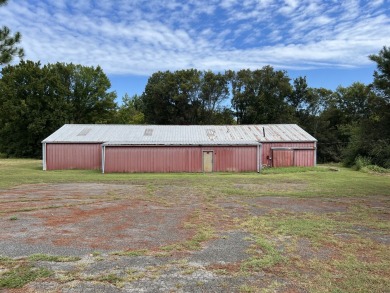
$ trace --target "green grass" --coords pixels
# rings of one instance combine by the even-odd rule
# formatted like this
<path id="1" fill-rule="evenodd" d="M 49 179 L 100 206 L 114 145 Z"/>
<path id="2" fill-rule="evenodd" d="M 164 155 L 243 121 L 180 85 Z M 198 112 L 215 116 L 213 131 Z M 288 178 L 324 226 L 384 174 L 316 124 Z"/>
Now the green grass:
<path id="1" fill-rule="evenodd" d="M 257 271 L 272 267 L 284 261 L 284 259 L 281 255 L 272 244 L 271 242 L 261 237 L 257 237 L 256 242 L 257 247 L 261 251 L 254 250 L 248 251 L 255 255 L 251 257 L 246 261 L 242 264 L 242 268 L 244 271 L 247 270 Z"/>
<path id="2" fill-rule="evenodd" d="M 143 250 L 124 251 L 117 251 L 110 253 L 111 255 L 124 256 L 134 257 L 137 256 L 142 256 L 147 255 L 148 251 L 148 250 L 143 249 Z"/>
<path id="3" fill-rule="evenodd" d="M 209 226 L 206 226 L 202 224 L 199 225 L 194 225 L 194 229 L 196 226 L 197 230 L 197 231 L 195 235 L 189 240 L 182 242 L 161 247 L 161 250 L 167 252 L 180 251 L 184 251 L 188 250 L 190 251 L 202 249 L 201 248 L 202 243 L 206 241 L 212 239 L 215 234 L 215 232 L 213 228 Z"/>
<path id="4" fill-rule="evenodd" d="M 120 256 L 158 255 L 168 256 L 173 252 L 191 251 L 201 249 L 204 242 L 219 237 L 219 232 L 236 229 L 249 233 L 253 244 L 248 251 L 249 256 L 241 265 L 243 275 L 262 272 L 277 279 L 286 280 L 309 292 L 390 292 L 390 282 L 387 273 L 390 263 L 388 246 L 372 239 L 388 235 L 390 224 L 386 219 L 388 206 L 369 205 L 366 200 L 373 196 L 390 196 L 390 175 L 385 173 L 360 172 L 338 166 L 321 165 L 313 168 L 290 168 L 266 169 L 263 173 L 161 174 L 102 174 L 98 171 L 67 170 L 59 171 L 42 171 L 40 160 L 12 159 L 0 159 L 0 189 L 12 188 L 25 184 L 76 183 L 84 182 L 107 183 L 116 182 L 143 186 L 142 200 L 155 201 L 162 205 L 173 205 L 183 192 L 190 192 L 201 205 L 189 215 L 183 227 L 194 235 L 178 243 L 162 247 L 155 253 L 145 250 L 126 251 L 111 253 Z M 217 204 L 218 200 L 241 203 L 244 197 L 258 197 L 260 196 L 319 197 L 336 203 L 340 197 L 342 206 L 347 205 L 346 209 L 339 212 L 294 212 L 276 208 L 271 208 L 265 213 L 259 216 L 248 215 L 235 218 L 232 213 L 230 226 L 217 225 L 224 221 L 224 212 Z M 36 279 L 50 276 L 52 272 L 34 267 L 34 262 L 43 261 L 78 261 L 67 257 L 38 254 L 22 260 L 16 260 L 0 257 L 0 288 L 17 288 Z M 144 278 L 145 272 L 130 273 L 128 278 L 110 274 L 93 278 L 92 281 L 111 283 L 119 287 L 123 282 Z M 17 220 L 22 211 L 8 211 L 7 220 Z M 239 288 L 241 292 L 256 292 L 255 287 L 248 283 Z M 330 257 L 321 258 L 322 252 L 328 252 Z M 184 273 L 191 274 L 194 268 L 187 268 Z M 169 192 L 169 196 L 159 196 L 160 192 Z M 109 201 L 122 198 L 110 196 Z M 104 258 L 95 251 L 94 256 Z M 56 208 L 50 205 L 42 208 Z M 103 203 L 109 199 L 102 198 Z"/>
<path id="5" fill-rule="evenodd" d="M 112 274 L 103 275 L 97 278 L 94 278 L 94 280 L 102 282 L 105 282 L 116 285 L 117 286 L 122 282 L 124 281 L 124 278 L 118 276 L 118 275 L 111 273 Z"/>
<path id="6" fill-rule="evenodd" d="M 316 213 L 294 213 L 277 210 L 262 216 L 254 217 L 249 217 L 241 223 L 241 227 L 246 231 L 252 234 L 256 241 L 256 245 L 248 252 L 253 256 L 243 263 L 244 271 L 265 271 L 282 275 L 295 284 L 305 289 L 309 292 L 389 292 L 390 288 L 389 278 L 387 273 L 390 262 L 390 257 L 388 253 L 388 245 L 372 240 L 371 236 L 387 236 L 390 229 L 389 224 L 378 216 L 378 210 L 355 203 L 345 212 L 314 214 Z M 283 247 L 283 255 L 278 251 L 275 247 Z M 362 232 L 355 228 L 363 227 Z M 328 252 L 327 257 L 320 254 Z"/>
<path id="7" fill-rule="evenodd" d="M 40 261 L 59 262 L 71 262 L 78 261 L 82 258 L 74 256 L 60 256 L 41 254 L 33 254 L 28 257 L 29 260 L 34 261 Z"/>
<path id="8" fill-rule="evenodd" d="M 23 184 L 58 183 L 97 182 L 119 182 L 144 185 L 153 195 L 156 186 L 169 185 L 193 187 L 209 197 L 238 195 L 245 196 L 262 196 L 266 195 L 310 197 L 326 196 L 328 197 L 378 195 L 390 195 L 390 177 L 388 173 L 380 175 L 369 173 L 358 172 L 347 168 L 337 167 L 338 172 L 334 172 L 330 166 L 323 166 L 307 168 L 268 168 L 262 174 L 252 173 L 223 173 L 201 174 L 188 173 L 148 174 L 144 173 L 128 174 L 124 173 L 102 174 L 97 170 L 74 170 L 42 171 L 42 164 L 41 160 L 23 159 L 0 159 L 0 189 L 13 187 Z M 254 185 L 250 188 L 246 188 L 246 185 Z"/>
<path id="9" fill-rule="evenodd" d="M 34 281 L 40 278 L 46 278 L 52 275 L 52 272 L 44 268 L 36 268 L 31 265 L 27 264 L 22 264 L 22 265 L 14 267 L 4 273 L 0 275 L 0 288 L 21 288 L 26 284 L 30 282 Z"/>

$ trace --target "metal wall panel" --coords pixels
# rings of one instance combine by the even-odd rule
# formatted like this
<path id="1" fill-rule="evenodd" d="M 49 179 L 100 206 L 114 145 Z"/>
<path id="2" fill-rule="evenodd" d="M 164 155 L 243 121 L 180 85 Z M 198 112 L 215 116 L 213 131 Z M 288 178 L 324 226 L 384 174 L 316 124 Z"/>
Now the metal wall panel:
<path id="1" fill-rule="evenodd" d="M 47 170 L 74 169 L 101 169 L 101 144 L 52 144 L 48 143 L 46 146 L 46 164 Z"/>
<path id="2" fill-rule="evenodd" d="M 279 157 L 275 159 L 279 161 L 275 165 L 272 148 L 290 148 L 294 149 L 294 166 L 315 166 L 315 155 L 316 151 L 315 146 L 315 142 L 281 142 L 277 143 L 262 143 L 262 164 L 277 167 L 281 164 L 285 166 L 288 163 L 281 163 Z M 299 148 L 307 148 L 309 149 L 303 150 Z M 289 159 L 288 157 L 285 159 Z"/>
<path id="3" fill-rule="evenodd" d="M 213 147 L 214 153 L 214 170 L 220 172 L 234 172 L 253 171 L 257 171 L 257 146 L 240 146 L 238 147 Z"/>
<path id="4" fill-rule="evenodd" d="M 228 171 L 232 172 L 249 171 L 256 171 L 257 167 L 257 146 L 251 146 L 227 147 L 217 146 L 199 146 L 195 147 L 187 146 L 158 146 L 154 147 L 148 146 L 105 146 L 105 172 L 203 172 L 203 151 L 213 151 L 213 171 L 221 172 Z"/>
<path id="5" fill-rule="evenodd" d="M 105 165 L 105 172 L 202 172 L 202 153 L 200 147 L 169 147 L 127 146 L 106 146 Z"/>
<path id="6" fill-rule="evenodd" d="M 295 166 L 307 167 L 316 165 L 315 164 L 314 159 L 314 155 L 313 150 L 295 150 L 294 153 Z"/>
<path id="7" fill-rule="evenodd" d="M 294 150 L 273 150 L 272 154 L 273 158 L 272 165 L 274 167 L 289 167 L 294 166 Z"/>

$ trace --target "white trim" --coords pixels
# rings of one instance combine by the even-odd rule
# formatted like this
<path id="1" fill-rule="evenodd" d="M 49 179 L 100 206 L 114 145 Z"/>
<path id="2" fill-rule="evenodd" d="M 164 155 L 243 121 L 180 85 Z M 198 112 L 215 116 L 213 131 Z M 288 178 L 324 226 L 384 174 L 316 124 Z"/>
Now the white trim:
<path id="1" fill-rule="evenodd" d="M 261 172 L 260 171 L 260 165 L 261 167 L 260 162 L 260 146 L 262 144 L 257 145 L 257 153 L 256 157 L 257 173 Z"/>
<path id="2" fill-rule="evenodd" d="M 314 155 L 314 165 L 316 168 L 317 164 L 317 142 L 314 142 L 314 150 L 315 148 Z"/>
<path id="3" fill-rule="evenodd" d="M 42 146 L 42 153 L 43 167 L 43 171 L 46 171 L 47 169 L 46 154 L 46 143 L 43 143 Z"/>
<path id="4" fill-rule="evenodd" d="M 106 149 L 105 145 L 102 145 L 102 174 L 106 173 L 105 172 L 105 147 Z"/>
<path id="5" fill-rule="evenodd" d="M 261 142 L 258 147 L 259 156 L 258 163 L 259 164 L 258 171 L 260 173 L 262 169 L 262 158 L 263 150 Z"/>

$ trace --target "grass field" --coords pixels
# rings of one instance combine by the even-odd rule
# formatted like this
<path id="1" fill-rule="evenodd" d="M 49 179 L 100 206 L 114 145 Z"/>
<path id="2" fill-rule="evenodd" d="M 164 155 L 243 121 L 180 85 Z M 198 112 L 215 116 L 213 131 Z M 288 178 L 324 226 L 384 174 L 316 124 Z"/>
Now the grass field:
<path id="1" fill-rule="evenodd" d="M 99 171 L 81 170 L 42 171 L 42 164 L 40 160 L 18 159 L 0 159 L 0 188 L 8 188 L 24 184 L 85 182 L 123 182 L 137 184 L 162 185 L 173 184 L 184 181 L 186 185 L 196 186 L 210 191 L 210 195 L 225 195 L 234 194 L 259 196 L 270 195 L 309 197 L 316 196 L 344 197 L 349 196 L 382 195 L 390 195 L 390 174 L 374 174 L 364 173 L 341 167 L 320 166 L 313 168 L 290 168 L 266 169 L 261 174 L 253 173 L 224 173 L 202 174 L 173 173 L 165 174 L 125 174 L 119 173 L 103 174 Z M 260 185 L 264 188 L 250 188 L 250 184 Z"/>
<path id="2" fill-rule="evenodd" d="M 237 292 L 390 292 L 390 280 L 388 272 L 390 265 L 390 178 L 389 174 L 370 174 L 336 166 L 321 165 L 314 168 L 292 168 L 268 169 L 261 173 L 165 174 L 102 174 L 98 171 L 69 170 L 65 171 L 42 171 L 40 160 L 0 159 L 0 196 L 0 218 L 4 233 L 12 234 L 19 224 L 24 228 L 37 212 L 41 220 L 54 214 L 68 214 L 73 210 L 88 212 L 88 205 L 95 212 L 100 205 L 121 207 L 119 219 L 130 213 L 122 207 L 130 206 L 135 214 L 135 203 L 147 213 L 152 206 L 154 214 L 169 210 L 166 214 L 159 214 L 163 218 L 187 209 L 188 214 L 184 222 L 178 222 L 177 228 L 192 236 L 168 245 L 137 247 L 127 250 L 104 253 L 97 251 L 93 253 L 93 265 L 112 263 L 116 265 L 115 269 L 88 278 L 84 272 L 89 267 L 78 257 L 36 254 L 21 258 L 11 258 L 0 255 L 0 289 L 23 287 L 35 280 L 48 280 L 57 285 L 56 289 L 78 287 L 75 281 L 93 284 L 106 284 L 118 288 L 142 288 L 162 279 L 168 282 L 173 269 L 177 270 L 171 291 L 190 290 L 186 283 L 192 282 L 201 291 L 207 291 L 207 287 L 195 277 L 205 272 L 213 275 L 213 280 L 220 280 L 221 288 L 225 287 Z M 233 235 L 248 235 L 243 239 L 236 239 L 238 243 L 248 243 L 242 248 L 248 256 L 239 261 L 195 266 L 188 260 L 198 252 Z M 147 266 L 141 270 L 136 267 L 125 267 L 118 272 L 119 258 L 141 258 L 146 256 L 161 259 L 166 258 L 166 263 L 160 266 Z M 62 183 L 83 187 L 83 183 L 100 184 L 88 194 L 80 188 L 74 196 L 67 188 L 66 201 L 61 193 Z M 46 263 L 65 262 L 74 264 L 75 270 L 66 272 L 52 271 L 40 265 Z M 29 207 L 9 198 L 7 190 L 15 190 Z M 105 192 L 99 189 L 111 183 L 126 187 Z M 50 205 L 40 204 L 39 198 L 41 190 L 46 191 Z M 81 220 L 94 224 L 83 213 Z M 25 190 L 35 191 L 30 199 Z M 175 218 L 166 218 L 169 227 Z M 103 229 L 104 222 L 100 222 L 98 229 Z M 130 219 L 126 224 L 131 225 Z"/>

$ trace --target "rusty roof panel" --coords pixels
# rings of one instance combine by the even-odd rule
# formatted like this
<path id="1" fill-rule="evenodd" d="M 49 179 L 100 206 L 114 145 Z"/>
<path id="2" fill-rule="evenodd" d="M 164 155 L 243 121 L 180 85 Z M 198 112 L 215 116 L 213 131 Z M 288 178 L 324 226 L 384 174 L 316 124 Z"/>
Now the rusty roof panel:
<path id="1" fill-rule="evenodd" d="M 249 144 L 267 142 L 312 142 L 317 140 L 301 128 L 295 124 L 277 124 L 255 125 L 203 125 L 199 126 L 193 125 L 186 126 L 170 125 L 112 125 L 90 124 L 86 125 L 82 124 L 66 124 L 59 129 L 43 141 L 43 143 L 108 143 L 135 144 L 161 144 L 192 145 L 209 143 L 215 145 L 226 145 Z"/>

